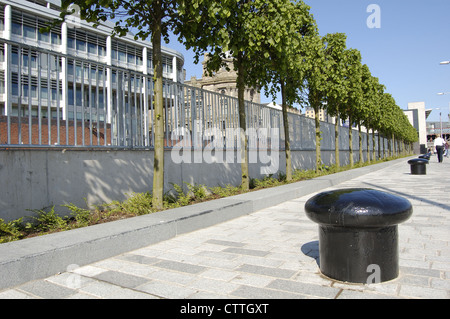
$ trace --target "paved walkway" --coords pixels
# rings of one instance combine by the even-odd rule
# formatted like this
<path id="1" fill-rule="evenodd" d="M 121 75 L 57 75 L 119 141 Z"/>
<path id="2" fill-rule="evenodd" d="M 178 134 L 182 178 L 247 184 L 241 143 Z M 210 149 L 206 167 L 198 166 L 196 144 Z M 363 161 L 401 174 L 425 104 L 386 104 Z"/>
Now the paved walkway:
<path id="1" fill-rule="evenodd" d="M 321 276 L 318 266 L 318 226 L 305 216 L 304 203 L 315 194 L 303 197 L 242 217 L 156 244 L 82 267 L 75 265 L 68 267 L 67 272 L 41 280 L 31 282 L 0 292 L 0 298 L 163 298 L 176 299 L 229 298 L 260 299 L 325 298 L 429 298 L 450 299 L 450 192 L 450 160 L 446 158 L 444 163 L 437 163 L 436 157 L 432 157 L 427 168 L 427 175 L 411 175 L 409 165 L 403 161 L 376 172 L 343 183 L 333 188 L 365 187 L 382 190 L 405 197 L 410 200 L 414 208 L 413 217 L 399 226 L 400 274 L 398 278 L 384 283 L 366 285 L 341 283 Z"/>

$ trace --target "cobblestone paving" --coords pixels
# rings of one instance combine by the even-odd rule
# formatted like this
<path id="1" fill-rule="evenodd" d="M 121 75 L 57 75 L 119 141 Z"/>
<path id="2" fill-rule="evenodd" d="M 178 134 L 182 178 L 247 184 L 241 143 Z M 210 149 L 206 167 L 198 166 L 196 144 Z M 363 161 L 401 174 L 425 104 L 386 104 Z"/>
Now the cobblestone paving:
<path id="1" fill-rule="evenodd" d="M 427 175 L 411 175 L 409 165 L 405 162 L 399 162 L 380 171 L 362 176 L 328 189 L 359 187 L 378 189 L 402 196 L 410 200 L 414 208 L 413 217 L 399 226 L 400 276 L 392 281 L 375 284 L 348 284 L 328 279 L 320 274 L 318 264 L 318 226 L 305 216 L 304 203 L 315 194 L 303 197 L 233 220 L 82 267 L 71 265 L 65 273 L 28 283 L 0 292 L 0 298 L 147 298 L 151 299 L 166 298 L 174 299 L 185 298 L 195 299 L 212 298 L 276 299 L 329 298 L 349 299 L 396 298 L 417 298 L 450 299 L 450 192 L 450 161 L 446 158 L 444 163 L 437 163 L 436 157 L 432 157 L 427 168 Z"/>

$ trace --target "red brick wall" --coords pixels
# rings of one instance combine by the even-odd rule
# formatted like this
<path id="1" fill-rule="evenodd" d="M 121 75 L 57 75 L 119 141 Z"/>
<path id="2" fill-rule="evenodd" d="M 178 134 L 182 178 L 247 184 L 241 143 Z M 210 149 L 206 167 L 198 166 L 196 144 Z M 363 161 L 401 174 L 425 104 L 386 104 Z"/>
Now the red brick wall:
<path id="1" fill-rule="evenodd" d="M 75 130 L 74 121 L 69 121 L 59 120 L 60 140 L 60 145 L 68 145 L 72 146 L 79 145 L 83 145 L 83 130 L 82 123 L 78 120 L 76 127 L 76 134 L 77 140 L 75 145 Z M 104 146 L 106 138 L 106 144 L 111 144 L 111 126 L 107 125 L 105 137 L 105 130 L 104 123 L 100 122 L 99 128 L 95 128 L 97 123 L 93 123 L 92 134 L 92 145 L 90 141 L 90 122 L 84 122 L 84 146 Z M 29 144 L 29 118 L 21 118 L 21 138 L 19 142 L 19 117 L 10 117 L 10 144 Z M 50 127 L 50 145 L 54 145 L 58 143 L 58 124 L 56 119 L 52 119 L 49 126 L 48 119 L 41 119 L 41 145 L 49 145 L 49 139 L 48 135 Z M 7 116 L 0 116 L 0 144 L 7 144 L 8 129 Z M 31 125 L 31 145 L 39 145 L 39 120 L 33 117 Z M 68 125 L 68 144 L 66 140 L 66 125 Z"/>

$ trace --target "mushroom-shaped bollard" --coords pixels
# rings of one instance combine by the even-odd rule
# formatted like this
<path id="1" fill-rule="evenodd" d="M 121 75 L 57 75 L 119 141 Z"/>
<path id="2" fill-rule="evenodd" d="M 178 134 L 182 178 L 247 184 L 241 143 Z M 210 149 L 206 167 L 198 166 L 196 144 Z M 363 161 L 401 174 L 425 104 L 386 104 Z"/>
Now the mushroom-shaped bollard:
<path id="1" fill-rule="evenodd" d="M 410 164 L 410 168 L 412 176 L 413 175 L 426 175 L 426 165 L 430 163 L 429 162 L 427 159 L 423 158 L 416 158 L 408 161 L 408 164 Z"/>
<path id="2" fill-rule="evenodd" d="M 421 158 L 425 159 L 430 160 L 430 153 L 425 154 L 419 155 L 418 159 L 419 158 Z"/>
<path id="3" fill-rule="evenodd" d="M 308 200 L 305 205 L 306 214 L 311 220 L 319 224 L 319 238 L 320 272 L 326 276 L 340 281 L 356 283 L 376 283 L 395 279 L 399 275 L 398 257 L 398 224 L 407 220 L 412 214 L 412 206 L 408 200 L 385 192 L 371 189 L 358 188 L 335 190 L 321 193 Z"/>

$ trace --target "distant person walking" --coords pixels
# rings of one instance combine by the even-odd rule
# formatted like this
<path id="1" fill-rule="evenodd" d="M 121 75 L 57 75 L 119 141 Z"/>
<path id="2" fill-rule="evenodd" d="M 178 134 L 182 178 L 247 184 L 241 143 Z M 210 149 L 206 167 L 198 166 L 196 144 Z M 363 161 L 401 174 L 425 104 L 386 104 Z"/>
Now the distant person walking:
<path id="1" fill-rule="evenodd" d="M 445 142 L 445 141 L 439 134 L 438 136 L 434 141 L 434 145 L 438 158 L 438 162 L 441 163 L 442 163 L 443 159 L 443 153 Z"/>
<path id="2" fill-rule="evenodd" d="M 449 149 L 449 144 L 447 140 L 445 143 L 444 149 L 445 147 L 444 156 L 447 157 L 448 157 Z"/>

